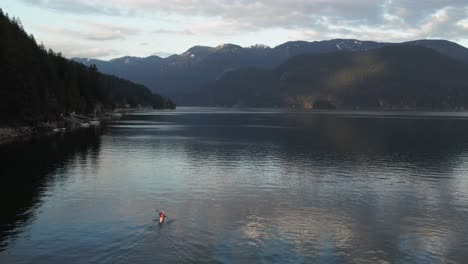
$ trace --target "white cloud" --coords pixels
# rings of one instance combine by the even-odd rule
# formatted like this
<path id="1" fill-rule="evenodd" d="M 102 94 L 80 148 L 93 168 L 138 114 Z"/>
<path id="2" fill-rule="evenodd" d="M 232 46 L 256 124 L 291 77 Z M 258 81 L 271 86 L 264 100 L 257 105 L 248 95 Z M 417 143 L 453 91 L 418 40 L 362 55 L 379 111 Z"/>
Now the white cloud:
<path id="1" fill-rule="evenodd" d="M 154 55 L 164 58 L 168 57 L 172 55 L 173 55 L 173 53 L 163 52 L 154 52 L 153 56 Z"/>
<path id="2" fill-rule="evenodd" d="M 158 30 L 154 30 L 153 33 L 158 34 L 171 34 L 188 35 L 193 35 L 193 32 L 189 29 L 176 30 L 172 29 L 156 29 Z"/>
<path id="3" fill-rule="evenodd" d="M 468 30 L 468 19 L 463 19 L 465 20 L 461 20 L 456 23 L 457 26 L 460 27 L 465 30 Z"/>
<path id="4" fill-rule="evenodd" d="M 372 39 L 379 37 L 385 37 L 385 32 L 397 39 L 412 39 L 422 37 L 450 37 L 454 39 L 461 39 L 465 28 L 463 23 L 457 23 L 468 17 L 468 2 L 464 0 L 428 0 L 420 1 L 398 0 L 356 0 L 352 1 L 346 0 L 220 0 L 112 0 L 107 1 L 87 0 L 21 0 L 24 2 L 44 8 L 84 14 L 100 14 L 116 16 L 152 16 L 174 15 L 185 17 L 202 17 L 210 21 L 204 23 L 192 25 L 179 20 L 175 29 L 157 29 L 155 33 L 184 35 L 201 34 L 233 34 L 245 32 L 252 32 L 275 28 L 294 30 L 296 35 L 301 35 L 301 32 L 315 32 L 302 35 L 313 37 L 324 38 L 346 32 L 354 37 L 362 38 L 362 33 Z M 130 32 L 119 32 L 108 30 L 95 38 L 109 39 L 122 37 Z M 87 37 L 92 39 L 94 34 Z"/>
<path id="5" fill-rule="evenodd" d="M 64 38 L 79 42 L 84 46 L 91 47 L 101 41 L 109 48 L 126 49 L 125 54 L 145 53 L 152 54 L 155 50 L 165 50 L 177 53 L 196 45 L 215 45 L 227 42 L 245 45 L 264 43 L 273 46 L 289 40 L 320 40 L 334 38 L 355 38 L 364 40 L 387 41 L 405 41 L 426 38 L 442 38 L 468 44 L 468 2 L 464 0 L 426 0 L 422 1 L 402 0 L 224 0 L 112 0 L 105 1 L 94 0 L 21 0 L 21 2 L 40 9 L 47 10 L 49 14 L 71 20 L 66 24 L 56 24 L 50 23 L 34 27 L 45 33 L 46 38 L 51 40 Z M 150 41 L 152 45 L 139 45 Z M 65 50 L 61 47 L 57 50 Z"/>
<path id="6" fill-rule="evenodd" d="M 121 40 L 125 39 L 130 36 L 137 34 L 141 32 L 140 30 L 127 27 L 104 23 L 93 22 L 87 21 L 78 21 L 79 29 L 75 29 L 53 26 L 36 25 L 35 28 L 39 30 L 47 33 L 61 35 L 66 36 L 70 38 L 97 41 L 117 40 Z"/>
<path id="7" fill-rule="evenodd" d="M 57 52 L 59 51 L 66 57 L 71 58 L 75 57 L 84 58 L 91 58 L 110 57 L 122 54 L 122 52 L 118 50 L 106 48 L 85 44 L 78 43 L 74 42 L 64 41 L 47 41 L 43 44 L 48 48 L 50 48 Z"/>

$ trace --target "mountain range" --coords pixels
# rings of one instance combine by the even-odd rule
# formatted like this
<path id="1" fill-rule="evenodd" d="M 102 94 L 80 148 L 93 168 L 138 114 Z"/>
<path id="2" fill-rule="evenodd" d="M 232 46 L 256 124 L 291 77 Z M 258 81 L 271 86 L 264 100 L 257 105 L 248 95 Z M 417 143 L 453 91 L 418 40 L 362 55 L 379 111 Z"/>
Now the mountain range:
<path id="1" fill-rule="evenodd" d="M 222 78 L 193 93 L 191 97 L 205 105 L 242 106 L 273 106 L 305 108 L 383 109 L 459 110 L 468 107 L 468 64 L 456 60 L 428 48 L 411 45 L 395 45 L 361 52 L 341 52 L 299 55 L 289 60 L 275 69 L 261 69 L 249 68 L 236 70 L 225 74 Z"/>
<path id="2" fill-rule="evenodd" d="M 256 45 L 248 47 L 243 47 L 232 44 L 226 44 L 215 47 L 196 46 L 179 55 L 174 55 L 164 58 L 153 56 L 144 58 L 132 57 L 124 57 L 106 61 L 82 58 L 73 59 L 86 65 L 95 64 L 100 71 L 143 84 L 155 92 L 160 93 L 171 98 L 180 105 L 232 105 L 223 101 L 216 101 L 218 97 L 213 95 L 210 100 L 201 98 L 198 94 L 208 95 L 207 91 L 214 92 L 213 87 L 218 87 L 215 83 L 227 85 L 226 80 L 232 77 L 231 73 L 238 71 L 248 71 L 252 74 L 256 74 L 255 80 L 278 68 L 284 69 L 285 65 L 291 65 L 291 60 L 304 55 L 341 54 L 348 57 L 350 53 L 360 53 L 380 49 L 391 46 L 412 46 L 418 48 L 429 49 L 454 61 L 468 64 L 468 49 L 456 43 L 444 40 L 419 40 L 401 43 L 388 43 L 350 39 L 334 39 L 332 40 L 308 42 L 304 41 L 294 41 L 285 43 L 273 48 L 263 45 Z M 334 56 L 320 57 L 308 59 L 330 59 Z M 271 106 L 285 103 L 273 102 L 266 104 Z M 234 106 L 240 102 L 231 102 Z M 304 87 L 310 84 L 303 83 Z M 400 58 L 406 62 L 405 58 Z"/>

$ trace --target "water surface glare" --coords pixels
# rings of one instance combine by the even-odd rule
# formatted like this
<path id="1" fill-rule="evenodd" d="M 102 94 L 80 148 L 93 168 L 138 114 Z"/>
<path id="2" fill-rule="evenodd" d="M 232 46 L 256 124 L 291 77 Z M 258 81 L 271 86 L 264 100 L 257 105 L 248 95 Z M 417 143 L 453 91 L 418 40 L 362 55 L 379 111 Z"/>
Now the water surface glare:
<path id="1" fill-rule="evenodd" d="M 0 263 L 350 263 L 466 263 L 468 257 L 468 113 L 384 112 L 320 112 L 296 110 L 256 109 L 180 108 L 175 111 L 159 111 L 127 115 L 102 127 L 20 143 L 0 146 L 1 174 Z M 158 224 L 156 209 L 164 209 L 169 216 L 163 225 Z"/>

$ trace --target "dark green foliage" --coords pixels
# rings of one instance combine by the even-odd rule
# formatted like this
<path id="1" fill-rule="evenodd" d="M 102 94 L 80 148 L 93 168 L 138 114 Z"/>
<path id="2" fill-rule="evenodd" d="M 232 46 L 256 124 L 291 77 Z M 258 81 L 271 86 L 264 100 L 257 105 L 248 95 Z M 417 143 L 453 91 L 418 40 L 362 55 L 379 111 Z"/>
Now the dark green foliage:
<path id="1" fill-rule="evenodd" d="M 444 109 L 466 109 L 468 105 L 468 65 L 437 52 L 432 49 L 414 45 L 395 45 L 364 52 L 345 52 L 322 54 L 299 55 L 287 61 L 275 70 L 244 69 L 230 72 L 217 81 L 197 92 L 200 96 L 200 101 L 204 98 L 216 98 L 208 103 L 215 105 L 235 105 L 240 103 L 250 106 L 281 106 L 292 107 L 313 108 L 316 101 L 325 98 L 336 107 L 343 108 L 417 109 L 439 110 Z"/>
<path id="2" fill-rule="evenodd" d="M 271 70 L 297 55 L 345 52 L 363 52 L 394 45 L 397 43 L 387 43 L 368 41 L 362 41 L 354 39 L 333 39 L 331 40 L 309 42 L 305 41 L 293 41 L 285 43 L 273 48 L 262 46 L 245 47 L 229 44 L 216 47 L 210 47 L 196 46 L 179 55 L 175 55 L 165 58 L 153 56 L 145 58 L 129 57 L 124 57 L 106 61 L 75 58 L 76 61 L 81 62 L 87 65 L 96 64 L 100 71 L 127 79 L 145 85 L 154 91 L 168 96 L 175 100 L 181 105 L 200 105 L 207 101 L 207 98 L 198 98 L 190 95 L 196 90 L 220 78 L 225 74 L 234 70 L 252 68 Z M 453 42 L 442 40 L 419 40 L 402 43 L 407 45 L 427 47 L 451 58 L 468 64 L 468 49 Z"/>
<path id="3" fill-rule="evenodd" d="M 127 80 L 119 78 L 114 76 L 101 74 L 100 77 L 100 83 L 101 87 L 100 91 L 104 93 L 103 100 L 108 104 L 114 104 L 115 106 L 124 107 L 127 105 L 131 107 L 144 106 L 150 106 L 156 109 L 174 109 L 175 105 L 172 101 L 158 94 L 154 94 L 143 85 L 133 83 Z"/>
<path id="4" fill-rule="evenodd" d="M 320 109 L 327 110 L 336 109 L 336 106 L 328 100 L 320 99 L 319 99 L 314 102 L 313 107 L 315 109 Z"/>
<path id="5" fill-rule="evenodd" d="M 60 53 L 56 53 L 51 50 L 46 50 L 42 44 L 37 44 L 33 36 L 28 35 L 17 18 L 10 18 L 0 10 L 0 97 L 2 101 L 0 105 L 0 123 L 26 123 L 33 124 L 39 121 L 52 121 L 57 119 L 60 115 L 73 112 L 85 114 L 96 114 L 115 107 L 128 105 L 133 106 L 151 106 L 157 108 L 175 107 L 171 101 L 158 95 L 154 95 L 145 87 L 112 76 L 101 74 L 94 65 L 88 66 L 66 59 Z"/>

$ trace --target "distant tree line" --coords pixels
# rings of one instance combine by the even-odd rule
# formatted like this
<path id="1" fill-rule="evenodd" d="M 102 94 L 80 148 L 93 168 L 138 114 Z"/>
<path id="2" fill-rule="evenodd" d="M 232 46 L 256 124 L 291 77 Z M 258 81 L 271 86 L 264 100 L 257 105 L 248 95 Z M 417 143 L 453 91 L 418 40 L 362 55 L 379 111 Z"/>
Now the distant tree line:
<path id="1" fill-rule="evenodd" d="M 0 9 L 0 124 L 34 123 L 44 121 L 57 120 L 60 115 L 74 112 L 84 114 L 99 114 L 116 107 L 137 106 L 159 108 L 175 108 L 175 104 L 169 99 L 153 93 L 145 87 L 117 77 L 99 73 L 95 65 L 88 66 L 66 59 L 61 54 L 45 48 L 43 44 L 38 44 L 33 35 L 28 35 L 18 18 L 10 17 Z"/>
<path id="2" fill-rule="evenodd" d="M 247 68 L 230 71 L 201 89 L 195 90 L 190 97 L 204 105 L 267 107 L 276 106 L 301 108 L 330 109 L 377 109 L 460 110 L 468 109 L 468 65 L 429 48 L 415 45 L 397 44 L 362 52 L 341 52 L 298 55 L 288 60 L 277 68 L 272 70 L 253 68 Z"/>

